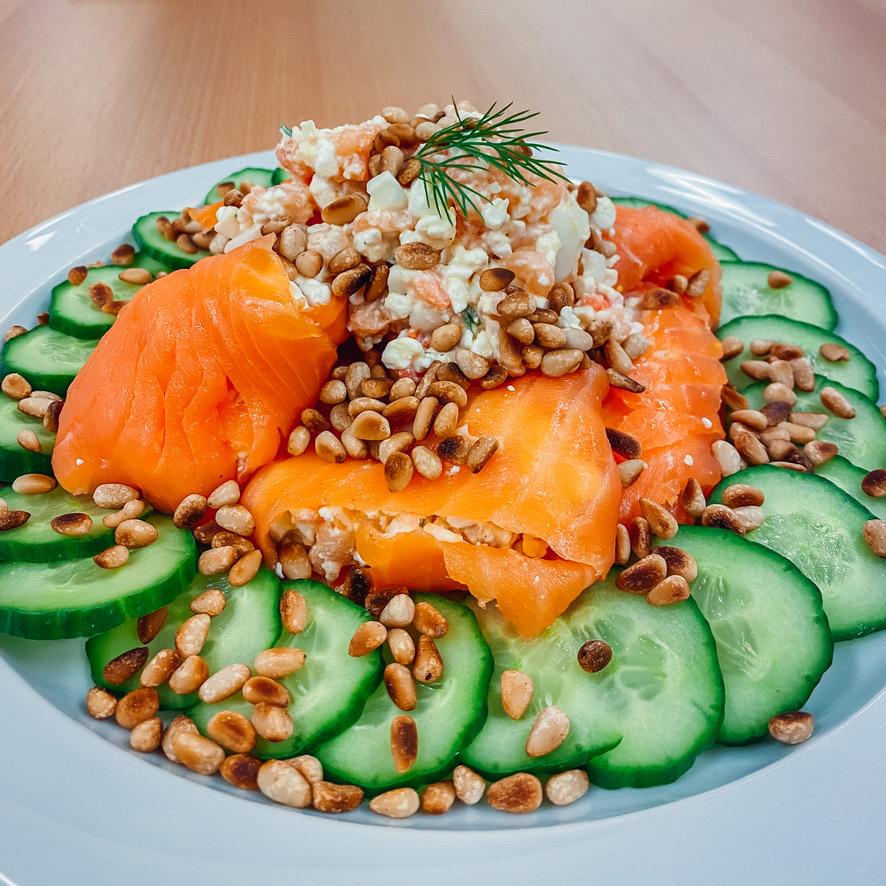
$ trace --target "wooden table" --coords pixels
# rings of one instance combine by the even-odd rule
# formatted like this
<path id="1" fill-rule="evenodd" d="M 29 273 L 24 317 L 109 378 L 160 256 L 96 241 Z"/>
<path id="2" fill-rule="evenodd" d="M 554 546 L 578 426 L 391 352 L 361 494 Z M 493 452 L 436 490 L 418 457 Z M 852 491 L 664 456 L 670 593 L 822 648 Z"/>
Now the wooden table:
<path id="1" fill-rule="evenodd" d="M 445 102 L 451 94 L 484 107 L 496 100 L 536 109 L 551 139 L 631 154 L 686 168 L 766 195 L 813 214 L 886 253 L 886 64 L 886 8 L 877 0 L 741 0 L 723 5 L 698 0 L 552 1 L 546 5 L 515 0 L 455 0 L 415 3 L 404 0 L 252 0 L 158 0 L 103 3 L 62 0 L 0 0 L 0 163 L 7 206 L 0 219 L 0 243 L 59 211 L 113 189 L 174 169 L 275 145 L 279 124 L 310 118 L 322 126 L 365 119 L 387 104 L 413 109 L 428 101 Z"/>

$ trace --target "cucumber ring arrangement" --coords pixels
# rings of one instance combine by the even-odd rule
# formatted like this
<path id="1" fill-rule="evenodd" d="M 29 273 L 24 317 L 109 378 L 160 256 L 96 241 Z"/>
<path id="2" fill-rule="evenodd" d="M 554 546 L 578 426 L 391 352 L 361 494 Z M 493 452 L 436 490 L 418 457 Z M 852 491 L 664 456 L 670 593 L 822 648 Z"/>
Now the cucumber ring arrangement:
<path id="1" fill-rule="evenodd" d="M 134 750 L 161 753 L 205 776 L 218 773 L 237 788 L 260 791 L 278 803 L 333 813 L 352 811 L 369 795 L 372 810 L 393 818 L 446 812 L 456 800 L 516 813 L 574 802 L 593 784 L 610 789 L 668 784 L 681 776 L 707 747 L 777 739 L 793 745 L 811 735 L 813 716 L 801 710 L 832 660 L 834 643 L 886 628 L 886 424 L 873 363 L 833 331 L 838 319 L 828 291 L 812 280 L 759 262 L 746 262 L 705 234 L 723 264 L 723 324 L 719 330 L 729 382 L 722 397 L 732 421 L 716 452 L 725 476 L 706 502 L 687 486 L 682 506 L 698 525 L 675 528 L 651 509 L 646 536 L 618 554 L 619 568 L 586 592 L 534 642 L 523 641 L 497 611 L 457 597 L 372 590 L 370 573 L 354 566 L 340 592 L 314 580 L 282 581 L 262 564 L 249 539 L 208 519 L 240 496 L 224 483 L 197 514 L 156 515 L 126 486 L 94 499 L 68 495 L 48 478 L 61 397 L 122 305 L 156 275 L 192 264 L 208 253 L 208 243 L 181 240 L 188 217 L 154 212 L 137 220 L 132 233 L 140 251 L 121 246 L 107 266 L 74 269 L 52 292 L 47 324 L 10 330 L 0 360 L 0 479 L 13 485 L 0 490 L 0 632 L 36 639 L 83 636 L 94 685 L 85 704 L 90 715 L 128 727 Z M 196 567 L 206 556 L 225 546 L 243 546 L 251 567 L 224 577 Z M 278 183 L 284 171 L 248 168 L 209 189 L 207 204 L 232 186 Z M 128 561 L 125 569 L 95 569 L 113 551 Z M 667 577 L 673 598 L 652 600 L 649 591 Z M 642 206 L 638 197 L 613 201 Z"/>

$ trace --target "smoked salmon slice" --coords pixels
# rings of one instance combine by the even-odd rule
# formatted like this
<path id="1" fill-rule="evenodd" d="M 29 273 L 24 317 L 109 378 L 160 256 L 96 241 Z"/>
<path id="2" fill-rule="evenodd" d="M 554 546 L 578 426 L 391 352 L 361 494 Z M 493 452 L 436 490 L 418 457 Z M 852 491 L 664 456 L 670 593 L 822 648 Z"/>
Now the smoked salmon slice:
<path id="1" fill-rule="evenodd" d="M 652 206 L 637 208 L 617 205 L 613 235 L 609 239 L 616 245 L 618 258 L 615 268 L 618 273 L 618 290 L 626 294 L 646 283 L 663 286 L 677 274 L 689 278 L 698 271 L 707 270 L 709 283 L 701 297 L 691 300 L 691 309 L 705 314 L 713 329 L 719 322 L 721 297 L 720 288 L 721 268 L 709 245 L 691 222 Z"/>
<path id="2" fill-rule="evenodd" d="M 711 443 L 724 437 L 720 414 L 720 392 L 727 378 L 720 359 L 723 349 L 711 330 L 720 314 L 720 266 L 709 247 L 691 223 L 651 206 L 638 209 L 618 206 L 613 241 L 618 247 L 619 288 L 627 293 L 649 285 L 663 285 L 677 273 L 688 277 L 700 270 L 708 270 L 709 283 L 701 298 L 682 297 L 678 305 L 642 313 L 643 333 L 651 345 L 635 362 L 631 376 L 647 388 L 640 394 L 612 388 L 603 405 L 606 425 L 639 439 L 646 468 L 624 493 L 621 508 L 622 523 L 641 515 L 640 499 L 645 497 L 667 506 L 681 519 L 686 519 L 679 500 L 686 482 L 694 476 L 706 492 L 721 479 L 719 465 L 711 453 Z"/>
<path id="3" fill-rule="evenodd" d="M 466 586 L 480 600 L 495 599 L 523 636 L 534 636 L 552 622 L 587 585 L 606 574 L 613 561 L 621 486 L 601 417 L 601 402 L 609 384 L 603 371 L 595 366 L 557 379 L 531 374 L 496 389 L 472 394 L 463 418 L 470 436 L 496 436 L 501 445 L 482 471 L 474 475 L 465 467 L 447 469 L 436 481 L 416 476 L 400 493 L 387 490 L 381 464 L 352 460 L 337 464 L 325 461 L 312 452 L 274 462 L 256 473 L 241 498 L 256 520 L 256 540 L 272 563 L 276 559 L 270 528 L 285 514 L 302 509 L 341 508 L 357 521 L 356 548 L 361 559 L 374 569 L 373 578 L 377 586 L 405 585 L 414 589 L 444 590 Z M 395 536 L 372 526 L 373 515 L 381 513 L 494 525 L 519 537 L 525 534 L 543 541 L 549 549 L 547 557 L 530 557 L 519 548 L 467 543 L 456 533 L 417 527 Z"/>
<path id="4" fill-rule="evenodd" d="M 312 309 L 293 298 L 285 269 L 270 248 L 270 238 L 261 238 L 226 254 L 203 259 L 191 268 L 169 274 L 142 289 L 121 312 L 69 389 L 53 456 L 53 469 L 61 485 L 73 493 L 90 493 L 102 482 L 124 483 L 138 488 L 154 506 L 170 512 L 190 493 L 207 494 L 225 479 L 244 479 L 276 456 L 302 409 L 313 405 L 336 357 L 336 346 L 345 336 L 346 304 L 340 299 Z"/>

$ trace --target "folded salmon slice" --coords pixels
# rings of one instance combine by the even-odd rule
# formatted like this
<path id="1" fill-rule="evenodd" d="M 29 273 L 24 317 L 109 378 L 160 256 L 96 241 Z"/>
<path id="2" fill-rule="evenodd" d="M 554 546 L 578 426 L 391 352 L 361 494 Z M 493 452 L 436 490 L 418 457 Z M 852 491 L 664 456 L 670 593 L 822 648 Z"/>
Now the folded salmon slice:
<path id="1" fill-rule="evenodd" d="M 474 475 L 465 467 L 448 469 L 433 482 L 416 476 L 401 493 L 387 490 L 381 465 L 366 461 L 327 462 L 312 453 L 277 461 L 258 472 L 246 488 L 242 501 L 255 516 L 258 542 L 272 561 L 275 556 L 269 530 L 288 511 L 300 509 L 341 508 L 357 517 L 356 552 L 372 568 L 377 586 L 405 585 L 417 589 L 445 590 L 466 586 L 480 600 L 495 599 L 524 636 L 533 636 L 553 621 L 588 584 L 605 575 L 612 563 L 621 486 L 599 411 L 608 386 L 603 370 L 596 366 L 557 380 L 531 374 L 494 390 L 472 394 L 463 417 L 470 436 L 495 435 L 501 445 L 482 471 Z M 551 548 L 547 558 L 533 558 L 517 550 L 467 544 L 455 535 L 448 541 L 421 529 L 390 536 L 372 525 L 374 512 L 423 518 L 437 516 L 495 526 L 542 540 Z"/>
<path id="2" fill-rule="evenodd" d="M 618 290 L 627 294 L 647 282 L 662 287 L 676 275 L 688 277 L 705 269 L 708 273 L 708 284 L 701 297 L 692 299 L 690 307 L 707 318 L 712 328 L 716 328 L 719 321 L 721 299 L 720 282 L 722 274 L 720 266 L 710 247 L 691 222 L 652 206 L 635 208 L 618 205 L 616 209 L 616 222 L 611 240 L 617 248 Z"/>
<path id="3" fill-rule="evenodd" d="M 88 493 L 103 482 L 125 483 L 139 488 L 151 504 L 171 512 L 188 493 L 207 493 L 225 479 L 243 479 L 275 457 L 302 409 L 313 404 L 336 358 L 336 346 L 345 336 L 346 306 L 339 300 L 311 309 L 292 298 L 286 273 L 267 237 L 228 253 L 202 260 L 188 270 L 176 271 L 142 289 L 119 315 L 69 389 L 53 456 L 53 469 L 62 486 L 75 493 Z"/>

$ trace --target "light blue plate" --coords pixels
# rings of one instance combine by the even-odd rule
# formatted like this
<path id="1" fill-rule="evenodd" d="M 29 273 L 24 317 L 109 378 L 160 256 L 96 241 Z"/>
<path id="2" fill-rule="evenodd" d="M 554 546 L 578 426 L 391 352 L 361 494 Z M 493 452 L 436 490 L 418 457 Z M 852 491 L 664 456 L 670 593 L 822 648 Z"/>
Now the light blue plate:
<path id="1" fill-rule="evenodd" d="M 363 809 L 343 819 L 286 809 L 170 764 L 158 754 L 141 757 L 128 749 L 128 734 L 113 725 L 92 720 L 82 709 L 89 678 L 80 640 L 44 644 L 0 637 L 0 884 L 86 883 L 97 886 L 162 882 L 165 877 L 216 884 L 337 883 L 388 884 L 407 875 L 424 884 L 478 881 L 510 883 L 748 883 L 774 876 L 786 882 L 883 882 L 882 824 L 886 819 L 886 777 L 882 766 L 886 741 L 886 633 L 838 645 L 834 663 L 805 708 L 816 716 L 816 735 L 804 745 L 790 749 L 769 740 L 744 748 L 717 748 L 703 754 L 689 773 L 673 785 L 655 789 L 591 790 L 578 804 L 561 809 L 547 806 L 527 817 L 509 817 L 484 808 L 458 806 L 441 818 L 419 815 L 400 823 L 384 820 Z M 609 191 L 666 203 L 709 220 L 712 234 L 744 258 L 771 262 L 821 281 L 833 294 L 841 316 L 838 331 L 864 350 L 879 367 L 881 384 L 886 383 L 886 259 L 819 221 L 762 197 L 683 171 L 599 151 L 560 146 L 570 173 Z M 106 258 L 140 214 L 199 202 L 210 184 L 239 167 L 275 164 L 272 153 L 264 152 L 214 162 L 146 181 L 77 207 L 0 246 L 0 329 L 14 323 L 30 326 L 36 313 L 46 309 L 50 288 L 75 264 Z"/>

